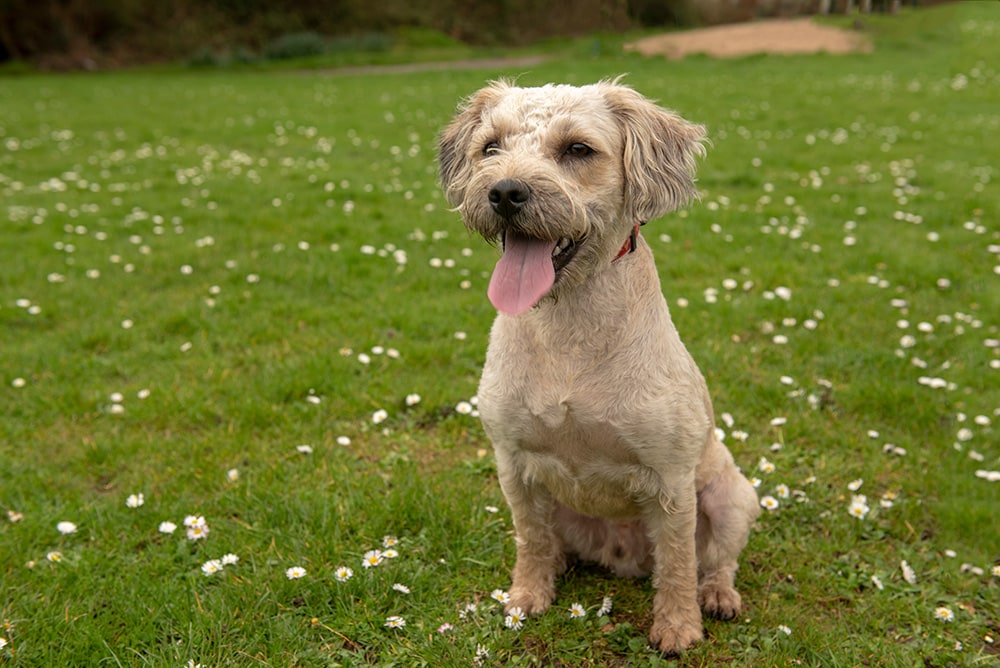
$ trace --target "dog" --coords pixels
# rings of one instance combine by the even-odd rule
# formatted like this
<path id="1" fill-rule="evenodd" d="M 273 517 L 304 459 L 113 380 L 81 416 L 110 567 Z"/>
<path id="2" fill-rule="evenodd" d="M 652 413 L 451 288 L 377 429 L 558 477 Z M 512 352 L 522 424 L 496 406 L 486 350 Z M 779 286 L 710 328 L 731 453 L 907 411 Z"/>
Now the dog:
<path id="1" fill-rule="evenodd" d="M 694 176 L 696 158 L 704 155 L 705 131 L 615 80 L 579 87 L 558 84 L 526 89 L 504 80 L 492 83 L 467 99 L 438 138 L 440 178 L 448 203 L 460 213 L 467 227 L 503 249 L 486 290 L 498 313 L 493 325 L 478 393 L 481 421 L 494 447 L 500 485 L 511 510 L 516 536 L 516 559 L 506 608 L 530 615 L 545 612 L 555 600 L 555 581 L 571 557 L 597 561 L 621 576 L 652 576 L 655 590 L 650 642 L 665 654 L 677 654 L 703 638 L 702 613 L 727 620 L 740 614 L 741 596 L 733 586 L 738 559 L 760 509 L 756 493 L 718 437 L 707 385 L 672 323 L 652 255 L 638 227 L 697 198 Z"/>

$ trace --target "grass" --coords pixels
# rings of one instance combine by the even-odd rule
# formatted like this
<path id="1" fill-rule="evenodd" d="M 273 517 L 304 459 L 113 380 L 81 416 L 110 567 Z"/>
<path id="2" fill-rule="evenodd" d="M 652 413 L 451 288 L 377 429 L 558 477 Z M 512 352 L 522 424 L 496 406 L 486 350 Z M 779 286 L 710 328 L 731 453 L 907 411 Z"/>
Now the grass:
<path id="1" fill-rule="evenodd" d="M 514 632 L 489 594 L 507 586 L 513 555 L 511 527 L 482 430 L 463 404 L 473 397 L 493 312 L 483 294 L 495 251 L 465 233 L 436 186 L 435 137 L 460 99 L 502 71 L 467 71 L 351 76 L 249 70 L 9 77 L 0 87 L 0 180 L 4 231 L 0 238 L 0 505 L 11 514 L 0 522 L 0 665 L 71 665 L 470 665 L 481 648 L 489 665 L 990 665 L 998 644 L 998 487 L 975 472 L 997 470 L 1000 387 L 997 191 L 998 24 L 985 4 L 972 3 L 871 21 L 879 45 L 874 55 L 660 61 L 607 53 L 551 60 L 520 77 L 525 85 L 554 80 L 581 83 L 627 71 L 632 86 L 708 126 L 714 144 L 700 171 L 701 203 L 646 226 L 677 326 L 707 376 L 735 457 L 780 506 L 762 517 L 745 553 L 738 579 L 747 610 L 735 623 L 706 621 L 707 641 L 674 662 L 646 647 L 652 587 L 579 564 L 561 579 L 555 609 Z M 198 542 L 157 528 L 192 515 L 205 517 L 211 533 Z M 362 556 L 397 536 L 399 557 L 363 569 Z M 207 577 L 201 565 L 229 553 L 240 560 Z M 865 494 L 871 510 L 860 520 L 847 512 L 854 494 Z M 908 25 L 928 36 L 927 49 L 908 48 Z M 595 614 L 607 595 L 614 600 L 610 616 Z M 573 602 L 588 609 L 584 619 L 569 618 Z M 383 626 L 392 614 L 406 619 L 403 629 Z M 341 565 L 354 569 L 346 583 L 333 577 Z M 903 560 L 915 570 L 915 584 L 903 579 Z M 953 622 L 935 619 L 937 607 L 949 608 Z M 145 504 L 131 509 L 125 499 L 140 492 Z M 74 522 L 75 533 L 57 532 L 59 521 Z"/>

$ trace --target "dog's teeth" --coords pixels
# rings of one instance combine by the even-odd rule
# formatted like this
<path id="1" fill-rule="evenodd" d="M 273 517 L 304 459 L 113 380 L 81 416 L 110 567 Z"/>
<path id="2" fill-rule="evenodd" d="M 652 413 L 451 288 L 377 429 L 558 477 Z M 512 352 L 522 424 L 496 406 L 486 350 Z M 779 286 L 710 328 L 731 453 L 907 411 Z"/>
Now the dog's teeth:
<path id="1" fill-rule="evenodd" d="M 554 257 L 558 255 L 571 246 L 573 242 L 569 238 L 560 239 L 553 250 L 552 255 Z"/>

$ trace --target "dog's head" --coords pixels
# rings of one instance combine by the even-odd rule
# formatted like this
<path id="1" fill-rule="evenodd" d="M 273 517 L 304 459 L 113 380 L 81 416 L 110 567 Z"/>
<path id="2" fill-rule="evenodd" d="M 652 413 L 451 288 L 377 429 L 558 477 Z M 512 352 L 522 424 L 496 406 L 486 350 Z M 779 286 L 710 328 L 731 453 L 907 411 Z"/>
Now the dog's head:
<path id="1" fill-rule="evenodd" d="M 443 132 L 439 141 L 440 176 L 448 202 L 461 212 L 465 224 L 492 242 L 503 242 L 505 252 L 491 280 L 490 298 L 500 311 L 515 314 L 528 309 L 545 295 L 578 283 L 597 268 L 610 264 L 633 227 L 678 208 L 697 195 L 694 183 L 695 158 L 704 153 L 705 130 L 654 104 L 630 88 L 609 81 L 587 86 L 548 85 L 538 88 L 523 88 L 497 81 L 473 95 Z"/>

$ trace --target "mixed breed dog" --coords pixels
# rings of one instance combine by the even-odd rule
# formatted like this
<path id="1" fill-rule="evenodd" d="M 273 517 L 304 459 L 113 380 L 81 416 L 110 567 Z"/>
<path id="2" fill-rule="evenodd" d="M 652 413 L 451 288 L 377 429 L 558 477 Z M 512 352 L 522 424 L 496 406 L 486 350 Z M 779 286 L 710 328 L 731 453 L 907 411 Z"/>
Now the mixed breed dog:
<path id="1" fill-rule="evenodd" d="M 655 589 L 650 643 L 666 654 L 676 654 L 703 638 L 702 614 L 729 620 L 739 614 L 742 600 L 733 583 L 738 559 L 759 509 L 756 493 L 716 434 L 712 406 L 704 378 L 681 341 L 669 315 L 650 248 L 639 233 L 639 226 L 696 198 L 695 159 L 704 154 L 705 131 L 614 80 L 586 86 L 551 85 L 526 89 L 496 81 L 469 98 L 439 137 L 440 178 L 448 201 L 461 215 L 466 226 L 503 250 L 487 289 L 498 315 L 493 325 L 478 394 L 482 422 L 495 450 L 499 480 L 513 517 L 517 552 L 507 606 L 531 615 L 546 611 L 555 599 L 555 581 L 572 557 L 599 562 L 621 576 L 652 576 Z"/>

